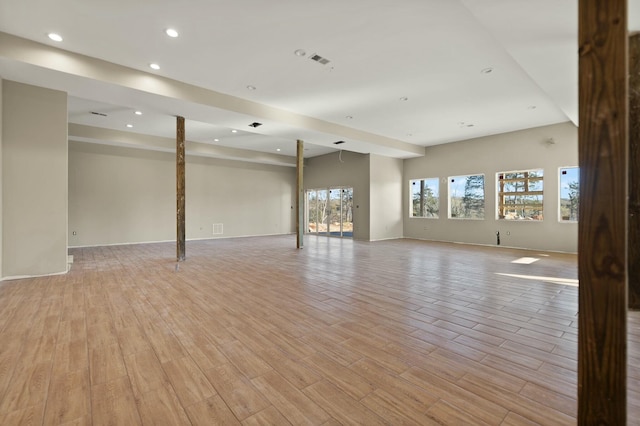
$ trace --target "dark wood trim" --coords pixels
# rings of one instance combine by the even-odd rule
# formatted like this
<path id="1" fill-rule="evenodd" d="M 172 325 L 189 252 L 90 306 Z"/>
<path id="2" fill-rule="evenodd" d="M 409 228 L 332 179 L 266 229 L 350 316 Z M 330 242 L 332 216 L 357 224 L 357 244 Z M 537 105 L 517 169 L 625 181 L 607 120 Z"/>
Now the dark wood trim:
<path id="1" fill-rule="evenodd" d="M 628 252 L 628 277 L 629 293 L 628 305 L 630 309 L 640 310 L 640 33 L 634 33 L 629 38 L 629 193 Z"/>
<path id="2" fill-rule="evenodd" d="M 185 200 L 185 121 L 184 117 L 177 116 L 176 147 L 176 165 L 177 209 L 177 261 L 184 261 L 186 257 L 185 248 L 186 244 L 185 239 L 186 239 Z"/>
<path id="3" fill-rule="evenodd" d="M 304 142 L 301 140 L 297 140 L 297 153 L 296 188 L 296 223 L 297 243 L 296 245 L 298 249 L 303 248 L 304 224 L 304 196 L 303 179 L 304 157 Z"/>
<path id="4" fill-rule="evenodd" d="M 627 230 L 627 158 L 628 154 L 627 103 L 628 99 L 627 66 L 627 0 L 580 0 L 579 5 L 579 157 L 581 189 L 578 258 L 579 281 L 578 386 L 578 425 L 625 425 L 627 416 L 626 392 L 627 350 L 627 270 L 626 266 Z"/>

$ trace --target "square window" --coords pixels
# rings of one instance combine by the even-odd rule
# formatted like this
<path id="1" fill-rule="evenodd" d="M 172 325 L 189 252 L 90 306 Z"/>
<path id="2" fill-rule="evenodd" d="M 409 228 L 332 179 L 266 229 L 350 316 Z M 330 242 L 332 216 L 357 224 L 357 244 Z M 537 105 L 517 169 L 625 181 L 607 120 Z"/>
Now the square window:
<path id="1" fill-rule="evenodd" d="M 411 203 L 410 207 L 411 217 L 439 218 L 439 178 L 426 178 L 424 179 L 416 179 L 410 181 L 410 189 Z"/>
<path id="2" fill-rule="evenodd" d="M 470 175 L 449 177 L 449 218 L 458 219 L 484 219 L 485 203 L 484 175 Z"/>
<path id="3" fill-rule="evenodd" d="M 497 200 L 497 218 L 500 220 L 516 220 L 543 221 L 544 174 L 542 169 L 530 170 L 506 172 L 501 172 L 497 174 L 498 195 Z"/>

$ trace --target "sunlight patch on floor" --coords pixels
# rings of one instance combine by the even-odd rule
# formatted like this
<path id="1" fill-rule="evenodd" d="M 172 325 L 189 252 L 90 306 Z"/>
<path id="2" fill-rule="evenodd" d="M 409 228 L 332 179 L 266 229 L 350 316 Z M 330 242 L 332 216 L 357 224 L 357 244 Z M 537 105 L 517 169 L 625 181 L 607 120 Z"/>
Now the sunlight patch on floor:
<path id="1" fill-rule="evenodd" d="M 527 275 L 511 274 L 503 273 L 495 273 L 498 275 L 517 278 L 532 280 L 540 281 L 544 281 L 550 283 L 562 285 L 568 285 L 578 287 L 579 282 L 577 279 L 573 279 L 550 277 L 539 276 Z"/>
<path id="2" fill-rule="evenodd" d="M 512 261 L 511 263 L 522 264 L 531 264 L 539 260 L 538 258 L 528 257 L 523 257 Z"/>

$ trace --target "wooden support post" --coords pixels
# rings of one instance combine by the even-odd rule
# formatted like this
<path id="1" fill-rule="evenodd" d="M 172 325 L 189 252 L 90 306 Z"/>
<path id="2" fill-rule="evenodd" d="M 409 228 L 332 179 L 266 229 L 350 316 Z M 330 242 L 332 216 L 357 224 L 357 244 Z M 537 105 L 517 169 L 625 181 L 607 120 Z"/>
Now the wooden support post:
<path id="1" fill-rule="evenodd" d="M 184 261 L 186 256 L 185 251 L 186 245 L 185 240 L 186 236 L 185 201 L 185 121 L 184 117 L 177 116 L 176 146 L 176 165 L 177 211 L 177 262 Z"/>
<path id="2" fill-rule="evenodd" d="M 420 183 L 420 197 L 419 216 L 424 218 L 425 214 L 425 196 L 424 192 L 425 188 L 425 180 L 421 178 Z"/>
<path id="3" fill-rule="evenodd" d="M 578 386 L 578 425 L 626 425 L 627 305 L 627 181 L 628 131 L 627 32 L 627 0 L 580 0 L 579 6 L 579 124 L 580 208 L 578 257 L 579 277 Z"/>
<path id="4" fill-rule="evenodd" d="M 635 33 L 629 37 L 629 191 L 628 254 L 628 278 L 629 292 L 628 307 L 633 310 L 640 310 L 640 33 Z"/>
<path id="5" fill-rule="evenodd" d="M 303 248 L 304 222 L 304 199 L 303 176 L 304 154 L 304 142 L 301 140 L 297 140 L 297 163 L 296 186 L 296 222 L 297 244 L 297 248 L 299 249 Z"/>

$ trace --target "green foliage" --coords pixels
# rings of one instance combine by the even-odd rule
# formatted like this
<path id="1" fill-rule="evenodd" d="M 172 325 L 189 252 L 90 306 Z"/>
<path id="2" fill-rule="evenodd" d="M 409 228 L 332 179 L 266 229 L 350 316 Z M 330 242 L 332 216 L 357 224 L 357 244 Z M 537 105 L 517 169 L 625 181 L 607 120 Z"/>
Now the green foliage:
<path id="1" fill-rule="evenodd" d="M 465 178 L 465 185 L 464 194 L 462 198 L 462 217 L 469 218 L 484 218 L 484 206 L 485 202 L 484 191 L 484 175 L 472 175 Z"/>

